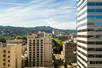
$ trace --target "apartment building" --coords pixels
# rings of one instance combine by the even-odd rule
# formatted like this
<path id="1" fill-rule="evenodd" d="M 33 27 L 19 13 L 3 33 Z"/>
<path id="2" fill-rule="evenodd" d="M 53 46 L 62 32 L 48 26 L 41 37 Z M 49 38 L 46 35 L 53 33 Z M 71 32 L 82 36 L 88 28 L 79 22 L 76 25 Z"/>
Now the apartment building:
<path id="1" fill-rule="evenodd" d="M 48 37 L 44 35 L 43 37 L 41 34 L 41 37 L 39 33 L 39 35 L 37 34 L 33 34 L 28 36 L 27 37 L 27 45 L 28 59 L 28 67 L 37 67 L 35 68 L 40 67 L 46 67 L 51 68 L 52 66 L 52 41 L 51 37 Z"/>
<path id="2" fill-rule="evenodd" d="M 0 43 L 0 68 L 22 68 L 22 57 L 21 59 L 22 53 L 22 46 L 20 45 L 16 45 L 3 43 Z"/>

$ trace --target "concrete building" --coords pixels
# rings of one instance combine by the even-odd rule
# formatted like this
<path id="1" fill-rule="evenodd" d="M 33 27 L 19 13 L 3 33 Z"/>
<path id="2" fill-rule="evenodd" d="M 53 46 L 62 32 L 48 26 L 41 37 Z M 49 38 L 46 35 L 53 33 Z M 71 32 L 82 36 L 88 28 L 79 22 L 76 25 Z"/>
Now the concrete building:
<path id="1" fill-rule="evenodd" d="M 22 57 L 22 52 L 21 49 L 22 51 L 22 46 L 20 45 L 7 44 L 5 43 L 6 44 L 1 43 L 0 46 L 0 68 L 22 68 L 22 60 L 21 55 Z"/>
<path id="2" fill-rule="evenodd" d="M 76 68 L 102 68 L 102 0 L 77 0 L 77 37 L 78 35 L 77 40 L 77 61 L 78 67 Z"/>
<path id="3" fill-rule="evenodd" d="M 40 36 L 36 34 L 32 34 L 32 35 L 27 36 L 27 45 L 28 59 L 28 67 L 48 67 L 48 68 L 52 67 L 52 38 L 47 36 Z"/>
<path id="4" fill-rule="evenodd" d="M 16 44 L 20 45 L 19 44 L 22 45 L 23 45 L 23 40 L 18 40 L 14 39 L 16 40 L 6 40 L 6 43 L 9 44 L 15 44 L 18 45 Z"/>
<path id="5" fill-rule="evenodd" d="M 76 61 L 76 54 L 74 53 L 76 50 L 76 45 L 72 45 L 72 43 L 68 42 L 69 43 L 64 43 L 63 48 L 63 50 L 64 62 L 68 64 L 73 63 L 77 62 Z"/>

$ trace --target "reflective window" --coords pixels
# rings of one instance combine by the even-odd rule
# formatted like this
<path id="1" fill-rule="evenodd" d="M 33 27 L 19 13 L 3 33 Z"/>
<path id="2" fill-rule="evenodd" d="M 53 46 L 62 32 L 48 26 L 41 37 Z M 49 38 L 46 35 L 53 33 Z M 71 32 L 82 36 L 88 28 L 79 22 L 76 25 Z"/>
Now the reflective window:
<path id="1" fill-rule="evenodd" d="M 98 26 L 102 26 L 102 22 L 96 22 L 95 25 Z"/>
<path id="2" fill-rule="evenodd" d="M 102 2 L 88 2 L 88 6 L 102 6 Z"/>
<path id="3" fill-rule="evenodd" d="M 96 15 L 89 15 L 88 18 L 93 18 L 102 19 L 102 15 L 98 16 L 100 15 L 94 16 Z"/>
<path id="4" fill-rule="evenodd" d="M 102 12 L 102 9 L 89 9 L 86 11 L 91 12 Z"/>

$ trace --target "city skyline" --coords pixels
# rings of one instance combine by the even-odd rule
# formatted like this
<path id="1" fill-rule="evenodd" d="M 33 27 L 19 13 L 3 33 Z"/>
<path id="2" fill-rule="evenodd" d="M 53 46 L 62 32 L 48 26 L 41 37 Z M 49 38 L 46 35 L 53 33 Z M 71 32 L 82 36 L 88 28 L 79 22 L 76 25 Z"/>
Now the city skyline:
<path id="1" fill-rule="evenodd" d="M 46 1 L 40 0 L 1 0 L 0 3 L 0 19 L 1 17 L 0 21 L 1 21 L 0 25 L 9 26 L 13 26 L 28 27 L 43 26 L 49 26 L 62 29 L 75 29 L 76 27 L 75 28 L 76 22 L 76 5 L 75 1 L 77 0 L 59 0 L 61 1 L 57 0 L 44 0 Z"/>

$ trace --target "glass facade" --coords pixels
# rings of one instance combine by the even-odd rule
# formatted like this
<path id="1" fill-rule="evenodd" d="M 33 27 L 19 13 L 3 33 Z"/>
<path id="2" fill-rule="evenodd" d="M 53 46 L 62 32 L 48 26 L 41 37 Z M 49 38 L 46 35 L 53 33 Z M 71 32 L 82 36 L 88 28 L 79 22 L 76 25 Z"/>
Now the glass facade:
<path id="1" fill-rule="evenodd" d="M 102 12 L 102 9 L 89 9 L 86 11 L 91 12 Z"/>
<path id="2" fill-rule="evenodd" d="M 88 2 L 88 6 L 102 6 L 102 2 Z"/>
<path id="3" fill-rule="evenodd" d="M 102 68 L 102 58 L 101 60 L 102 56 L 102 0 L 78 0 L 77 5 L 77 61 L 78 67 L 76 68 Z"/>

